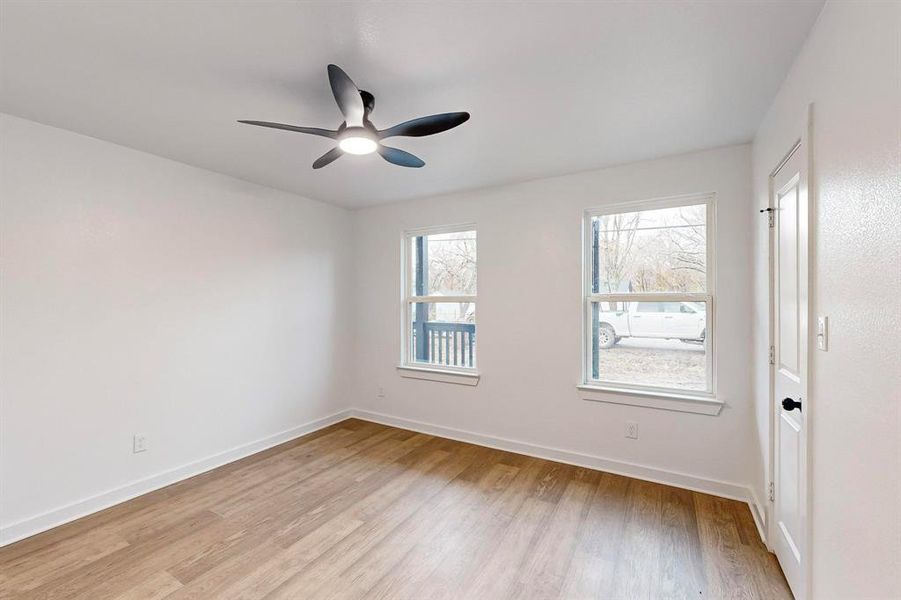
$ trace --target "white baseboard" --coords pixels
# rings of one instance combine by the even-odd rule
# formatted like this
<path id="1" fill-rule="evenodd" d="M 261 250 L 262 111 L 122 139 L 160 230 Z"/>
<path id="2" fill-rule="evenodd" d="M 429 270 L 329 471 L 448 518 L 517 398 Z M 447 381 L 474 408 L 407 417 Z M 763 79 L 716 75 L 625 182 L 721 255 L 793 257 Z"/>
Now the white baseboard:
<path id="1" fill-rule="evenodd" d="M 766 530 L 766 512 L 764 506 L 760 501 L 756 493 L 753 488 L 749 488 L 750 498 L 748 502 L 749 505 L 762 542 L 769 548 L 767 541 Z"/>
<path id="2" fill-rule="evenodd" d="M 709 494 L 747 503 L 762 535 L 763 527 L 758 521 L 755 495 L 749 486 L 707 478 L 566 450 L 542 446 L 524 442 L 407 419 L 359 409 L 351 409 L 350 414 L 355 418 L 497 449 L 611 473 Z"/>
<path id="3" fill-rule="evenodd" d="M 0 547 L 67 523 L 142 495 L 224 465 L 347 419 L 351 416 L 351 411 L 344 410 L 256 441 L 241 445 L 225 451 L 137 481 L 32 517 L 4 526 L 0 530 Z"/>

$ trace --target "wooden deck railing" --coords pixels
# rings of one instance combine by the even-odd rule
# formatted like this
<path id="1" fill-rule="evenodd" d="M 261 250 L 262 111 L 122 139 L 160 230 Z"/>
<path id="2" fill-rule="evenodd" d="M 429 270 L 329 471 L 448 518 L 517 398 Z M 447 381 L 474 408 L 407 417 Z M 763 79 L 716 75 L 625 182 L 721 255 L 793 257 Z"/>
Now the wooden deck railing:
<path id="1" fill-rule="evenodd" d="M 414 321 L 412 330 L 414 355 L 416 361 L 458 367 L 474 367 L 475 333 L 475 323 L 456 323 L 425 321 Z"/>

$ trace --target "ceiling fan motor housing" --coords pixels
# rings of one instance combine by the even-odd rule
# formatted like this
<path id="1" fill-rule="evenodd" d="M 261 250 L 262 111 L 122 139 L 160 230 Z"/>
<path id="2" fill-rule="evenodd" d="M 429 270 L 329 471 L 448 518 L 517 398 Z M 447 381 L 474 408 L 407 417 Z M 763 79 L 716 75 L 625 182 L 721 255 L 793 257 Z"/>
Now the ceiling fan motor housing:
<path id="1" fill-rule="evenodd" d="M 381 131 L 373 125 L 369 117 L 375 106 L 375 99 L 372 93 L 358 88 L 344 71 L 336 65 L 329 63 L 327 70 L 333 95 L 344 120 L 336 130 L 311 127 L 305 127 L 265 121 L 239 120 L 241 123 L 320 136 L 337 141 L 338 147 L 331 149 L 313 163 L 313 169 L 319 169 L 333 162 L 345 153 L 358 155 L 376 152 L 386 161 L 399 166 L 417 168 L 424 166 L 425 162 L 409 152 L 382 144 L 383 139 L 396 136 L 419 137 L 436 134 L 456 127 L 467 121 L 470 116 L 468 112 L 441 113 L 407 121 Z"/>
<path id="2" fill-rule="evenodd" d="M 369 92 L 364 90 L 360 90 L 360 95 L 363 101 L 365 114 L 368 116 L 374 109 L 375 99 L 373 95 Z"/>

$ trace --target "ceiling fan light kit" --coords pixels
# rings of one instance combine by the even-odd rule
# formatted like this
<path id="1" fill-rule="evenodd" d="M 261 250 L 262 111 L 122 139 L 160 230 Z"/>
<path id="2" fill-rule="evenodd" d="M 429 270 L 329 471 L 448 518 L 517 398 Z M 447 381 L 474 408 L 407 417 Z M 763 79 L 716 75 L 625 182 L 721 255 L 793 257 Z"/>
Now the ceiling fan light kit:
<path id="1" fill-rule="evenodd" d="M 375 104 L 375 96 L 364 90 L 359 90 L 347 74 L 335 64 L 329 64 L 328 69 L 329 81 L 335 100 L 345 120 L 337 130 L 297 126 L 263 121 L 239 120 L 240 123 L 304 133 L 337 140 L 337 146 L 313 162 L 313 169 L 319 169 L 329 164 L 344 154 L 361 155 L 377 152 L 387 161 L 395 165 L 416 168 L 424 166 L 424 161 L 405 151 L 381 144 L 383 139 L 396 136 L 419 137 L 436 134 L 456 127 L 467 121 L 470 116 L 468 112 L 443 113 L 419 118 L 404 122 L 384 130 L 376 129 L 369 119 Z"/>
<path id="2" fill-rule="evenodd" d="M 343 152 L 356 155 L 369 154 L 377 150 L 378 145 L 378 141 L 377 137 L 371 134 L 366 128 L 347 128 L 338 138 L 338 143 L 339 147 Z"/>

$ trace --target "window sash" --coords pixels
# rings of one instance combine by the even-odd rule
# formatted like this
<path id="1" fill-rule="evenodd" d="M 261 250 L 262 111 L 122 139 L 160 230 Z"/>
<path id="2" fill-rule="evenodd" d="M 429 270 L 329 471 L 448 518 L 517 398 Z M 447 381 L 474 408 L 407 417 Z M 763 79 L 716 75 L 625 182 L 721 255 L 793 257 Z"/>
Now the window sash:
<path id="1" fill-rule="evenodd" d="M 715 307 L 712 295 L 690 294 L 618 294 L 612 299 L 607 295 L 598 295 L 586 297 L 583 313 L 584 323 L 583 332 L 585 337 L 584 362 L 583 366 L 584 372 L 583 380 L 585 384 L 627 391 L 667 393 L 711 398 L 715 396 L 715 375 L 714 336 Z M 609 302 L 607 301 L 620 302 L 657 301 L 676 302 L 705 302 L 706 310 L 707 330 L 704 341 L 706 386 L 704 390 L 689 390 L 681 388 L 624 382 L 592 378 L 593 346 L 591 305 L 595 302 Z"/>
<path id="2" fill-rule="evenodd" d="M 715 288 L 715 218 L 716 212 L 715 193 L 701 193 L 664 198 L 617 203 L 601 207 L 590 208 L 585 210 L 583 222 L 583 287 L 584 295 L 602 295 L 592 293 L 593 268 L 591 218 L 607 215 L 664 209 L 695 205 L 706 205 L 705 221 L 706 237 L 706 265 L 705 280 L 706 290 L 702 292 L 693 292 L 693 294 L 702 294 L 713 295 Z M 651 292 L 663 294 L 677 294 L 681 292 Z"/>
<path id="3" fill-rule="evenodd" d="M 712 302 L 712 295 L 707 293 L 654 293 L 617 293 L 587 294 L 585 299 L 589 302 L 678 302 L 683 301 Z"/>
<path id="4" fill-rule="evenodd" d="M 475 303 L 477 296 L 473 295 L 438 296 L 430 295 L 428 296 L 408 296 L 404 302 L 411 303 Z"/>
<path id="5" fill-rule="evenodd" d="M 467 373 L 475 372 L 477 366 L 478 352 L 474 352 L 473 366 L 460 366 L 428 362 L 416 361 L 411 352 L 412 333 L 412 312 L 414 304 L 457 303 L 477 304 L 477 295 L 415 295 L 412 284 L 414 280 L 412 254 L 411 256 L 412 241 L 415 237 L 471 231 L 478 235 L 476 224 L 470 223 L 412 229 L 403 233 L 401 243 L 402 275 L 401 279 L 402 293 L 402 315 L 401 334 L 402 340 L 400 362 L 401 366 Z M 477 348 L 477 340 L 473 340 L 473 349 Z M 476 258 L 476 268 L 478 271 L 478 258 Z M 477 315 L 472 325 L 477 324 Z"/>
<path id="6" fill-rule="evenodd" d="M 472 364 L 471 366 L 465 365 L 447 364 L 447 362 L 433 361 L 417 361 L 412 351 L 413 333 L 412 329 L 414 304 L 434 304 L 447 302 L 443 298 L 439 300 L 423 301 L 417 296 L 404 303 L 402 337 L 403 335 L 401 365 L 411 367 L 470 373 L 474 372 L 478 365 L 477 339 L 471 338 L 471 349 L 467 345 L 464 356 L 463 346 L 460 347 L 460 359 L 467 357 Z M 453 302 L 469 302 L 473 305 L 477 305 L 475 297 L 466 296 L 472 300 L 461 300 Z M 471 324 L 477 329 L 477 316 Z M 450 346 L 456 357 L 456 346 Z M 466 344 L 461 335 L 460 344 Z"/>
<path id="7" fill-rule="evenodd" d="M 583 383 L 616 390 L 653 393 L 688 395 L 711 398 L 716 395 L 715 322 L 715 222 L 715 196 L 712 192 L 613 204 L 585 210 L 583 221 L 583 297 L 582 357 Z M 593 357 L 591 303 L 596 302 L 636 302 L 640 301 L 655 302 L 705 302 L 707 310 L 707 332 L 705 337 L 706 371 L 706 391 L 687 391 L 683 389 L 630 383 L 618 383 L 592 378 L 592 361 Z M 594 269 L 591 222 L 593 217 L 608 215 L 670 208 L 706 204 L 706 291 L 689 293 L 679 292 L 648 292 L 592 293 Z"/>

